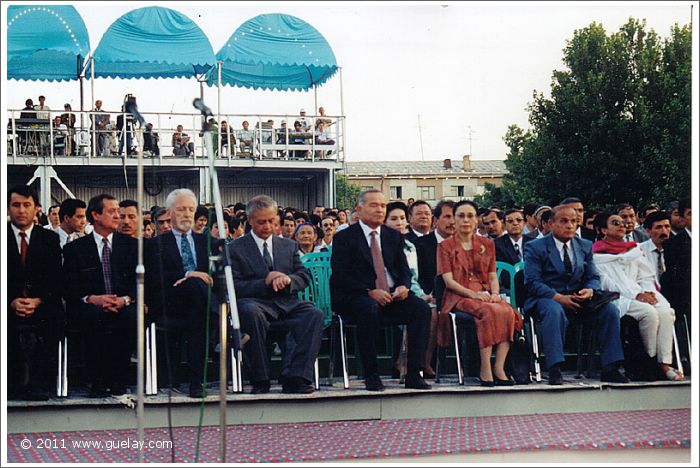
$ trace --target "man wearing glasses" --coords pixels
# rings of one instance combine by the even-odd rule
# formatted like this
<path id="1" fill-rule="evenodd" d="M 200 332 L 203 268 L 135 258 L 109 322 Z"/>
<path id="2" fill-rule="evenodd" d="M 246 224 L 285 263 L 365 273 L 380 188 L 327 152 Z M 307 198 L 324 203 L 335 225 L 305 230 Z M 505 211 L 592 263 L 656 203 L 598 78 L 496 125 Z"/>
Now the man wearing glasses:
<path id="1" fill-rule="evenodd" d="M 523 230 L 525 225 L 523 211 L 512 207 L 505 212 L 505 225 L 506 235 L 496 238 L 494 242 L 496 249 L 496 260 L 513 265 L 523 260 L 523 255 L 525 244 L 532 240 L 532 238 L 523 236 Z M 504 274 L 501 280 L 501 292 L 505 293 L 510 295 L 508 274 Z M 516 284 L 520 286 L 517 289 L 524 294 L 524 278 L 521 271 L 515 277 Z M 524 298 L 524 296 L 518 298 L 518 305 Z"/>

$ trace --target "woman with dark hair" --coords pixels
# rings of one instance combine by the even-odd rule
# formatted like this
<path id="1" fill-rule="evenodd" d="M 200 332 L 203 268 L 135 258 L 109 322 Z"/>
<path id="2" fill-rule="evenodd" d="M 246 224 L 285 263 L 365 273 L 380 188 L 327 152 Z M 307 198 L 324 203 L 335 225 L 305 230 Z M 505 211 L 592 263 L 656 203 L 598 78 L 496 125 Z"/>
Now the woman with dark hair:
<path id="1" fill-rule="evenodd" d="M 475 323 L 481 358 L 480 381 L 482 386 L 511 386 L 515 382 L 506 375 L 504 364 L 515 332 L 522 329 L 522 316 L 499 296 L 500 287 L 496 271 L 495 246 L 493 241 L 476 234 L 478 219 L 476 204 L 467 199 L 456 203 L 453 209 L 456 226 L 455 235 L 439 244 L 437 256 L 437 274 L 442 276 L 445 283 L 445 287 L 439 319 L 438 346 L 446 347 L 451 335 L 448 314 L 454 310 L 472 315 Z M 492 369 L 491 356 L 493 347 L 496 347 L 496 358 Z"/>
<path id="2" fill-rule="evenodd" d="M 435 307 L 435 302 L 432 296 L 424 292 L 418 282 L 418 260 L 415 245 L 405 238 L 408 224 L 407 221 L 408 212 L 407 207 L 403 202 L 398 201 L 387 204 L 384 225 L 401 233 L 404 244 L 403 250 L 411 273 L 411 286 L 410 290 L 418 297 L 424 300 L 433 308 Z M 424 369 L 424 378 L 435 378 L 435 371 L 431 368 L 432 353 L 426 353 L 426 363 Z M 398 367 L 398 361 L 395 365 Z"/>

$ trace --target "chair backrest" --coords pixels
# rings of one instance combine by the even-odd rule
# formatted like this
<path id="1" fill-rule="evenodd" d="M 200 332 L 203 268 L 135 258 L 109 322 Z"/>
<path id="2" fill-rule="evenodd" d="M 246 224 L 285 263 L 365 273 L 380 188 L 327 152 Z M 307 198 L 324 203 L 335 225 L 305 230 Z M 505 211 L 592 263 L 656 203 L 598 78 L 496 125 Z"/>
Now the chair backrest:
<path id="1" fill-rule="evenodd" d="M 312 280 L 304 291 L 299 292 L 299 299 L 314 302 L 316 307 L 322 311 L 324 315 L 324 326 L 331 325 L 332 317 L 330 286 L 331 266 L 331 251 L 326 252 L 315 252 L 307 254 L 301 257 L 302 264 L 312 273 Z"/>
<path id="2" fill-rule="evenodd" d="M 496 264 L 497 271 L 496 273 L 498 278 L 501 278 L 501 274 L 504 272 L 508 272 L 509 280 L 510 302 L 513 307 L 517 309 L 516 292 L 516 284 L 515 277 L 516 273 L 524 269 L 524 263 L 521 261 L 514 265 L 504 262 L 497 261 Z"/>

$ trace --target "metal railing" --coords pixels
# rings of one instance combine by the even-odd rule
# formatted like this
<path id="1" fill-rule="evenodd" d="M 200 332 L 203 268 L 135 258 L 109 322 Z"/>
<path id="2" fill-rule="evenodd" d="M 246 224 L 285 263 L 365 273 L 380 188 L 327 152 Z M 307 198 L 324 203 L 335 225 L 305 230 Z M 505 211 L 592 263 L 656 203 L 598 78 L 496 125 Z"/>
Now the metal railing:
<path id="1" fill-rule="evenodd" d="M 81 164 L 89 164 L 93 159 L 122 158 L 135 154 L 135 149 L 143 144 L 145 156 L 158 159 L 165 165 L 170 160 L 194 160 L 207 157 L 201 130 L 201 113 L 141 112 L 148 124 L 141 139 L 129 114 L 112 111 L 44 111 L 8 109 L 7 146 L 8 162 L 14 164 L 33 163 L 32 158 L 50 158 L 53 164 L 75 164 L 74 158 L 82 158 Z M 317 161 L 344 161 L 345 151 L 344 116 L 307 116 L 247 114 L 223 114 L 214 131 L 214 145 L 217 158 L 231 160 L 235 159 Z M 295 131 L 293 122 L 304 119 L 308 128 Z M 315 123 L 322 119 L 328 124 L 321 133 Z M 178 125 L 182 125 L 182 134 L 186 134 L 189 140 L 178 139 Z M 247 133 L 243 130 L 242 121 L 249 122 Z M 106 122 L 101 126 L 91 124 L 95 121 Z M 36 119 L 37 114 L 49 118 Z"/>

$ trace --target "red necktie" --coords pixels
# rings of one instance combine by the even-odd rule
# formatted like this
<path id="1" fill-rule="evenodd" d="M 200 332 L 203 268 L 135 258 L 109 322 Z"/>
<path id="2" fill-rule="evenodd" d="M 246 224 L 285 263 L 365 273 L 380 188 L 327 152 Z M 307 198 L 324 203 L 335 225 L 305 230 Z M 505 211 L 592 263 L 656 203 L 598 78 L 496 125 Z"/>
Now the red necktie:
<path id="1" fill-rule="evenodd" d="M 23 268 L 26 272 L 27 265 L 28 249 L 27 236 L 25 232 L 20 232 L 19 234 L 21 238 L 20 245 L 20 251 L 21 261 Z M 22 292 L 24 297 L 29 297 L 29 291 L 25 284 Z"/>
<path id="2" fill-rule="evenodd" d="M 375 283 L 376 289 L 381 289 L 388 292 L 389 290 L 382 254 L 377 241 L 377 231 L 370 231 L 371 239 L 370 246 L 373 264 L 376 276 L 376 281 Z"/>

